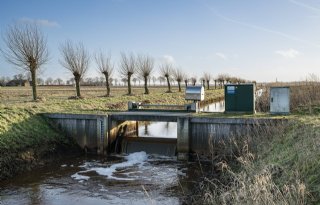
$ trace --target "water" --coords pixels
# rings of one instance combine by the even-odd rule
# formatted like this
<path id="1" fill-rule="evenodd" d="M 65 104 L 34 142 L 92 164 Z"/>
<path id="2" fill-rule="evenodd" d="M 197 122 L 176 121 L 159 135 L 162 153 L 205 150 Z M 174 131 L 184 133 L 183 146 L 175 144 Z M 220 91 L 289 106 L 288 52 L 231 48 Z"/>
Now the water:
<path id="1" fill-rule="evenodd" d="M 139 126 L 138 135 L 140 137 L 151 137 L 170 138 L 177 138 L 177 123 L 175 122 L 139 122 Z"/>
<path id="2" fill-rule="evenodd" d="M 139 122 L 138 135 L 140 137 L 151 137 L 170 138 L 177 138 L 177 123 L 175 122 Z M 224 112 L 225 108 L 225 103 L 224 101 L 220 101 L 202 107 L 200 110 L 202 112 Z"/>
<path id="3" fill-rule="evenodd" d="M 82 205 L 129 204 L 135 205 L 146 204 L 169 204 L 171 205 L 184 203 L 186 196 L 192 194 L 197 181 L 202 174 L 199 170 L 205 170 L 204 165 L 200 169 L 197 163 L 185 163 L 177 161 L 176 157 L 170 157 L 146 154 L 145 152 L 141 151 L 132 153 L 128 155 L 119 155 L 109 156 L 105 158 L 89 158 L 83 157 L 63 160 L 41 169 L 38 169 L 31 172 L 27 172 L 10 180 L 6 181 L 0 183 L 0 205 L 30 204 L 35 205 L 40 204 L 49 205 L 72 204 Z M 139 137 L 152 137 L 177 138 L 177 123 L 171 122 L 139 122 Z M 203 107 L 201 111 L 218 112 L 224 111 L 224 102 L 219 102 Z"/>
<path id="4" fill-rule="evenodd" d="M 175 157 L 169 157 L 152 155 L 148 155 L 144 152 L 138 152 L 128 155 L 124 155 L 110 156 L 104 159 L 90 158 L 80 158 L 61 161 L 45 168 L 27 172 L 22 175 L 8 181 L 2 182 L 0 193 L 0 205 L 15 204 L 43 204 L 47 205 L 64 204 L 92 204 L 97 205 L 104 204 L 131 204 L 135 205 L 146 204 L 181 204 L 184 198 L 184 193 L 188 193 L 186 189 L 191 186 L 187 184 L 192 180 L 199 169 L 194 167 L 197 163 L 190 163 L 188 164 L 177 161 Z"/>
<path id="5" fill-rule="evenodd" d="M 224 101 L 221 101 L 207 105 L 204 106 L 200 108 L 200 111 L 203 112 L 224 112 L 225 110 L 225 103 Z"/>

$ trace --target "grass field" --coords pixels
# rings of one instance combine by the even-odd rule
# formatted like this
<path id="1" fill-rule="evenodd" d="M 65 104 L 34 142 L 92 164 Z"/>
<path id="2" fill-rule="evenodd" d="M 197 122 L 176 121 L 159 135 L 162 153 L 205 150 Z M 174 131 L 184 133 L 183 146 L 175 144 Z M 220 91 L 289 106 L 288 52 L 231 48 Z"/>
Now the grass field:
<path id="1" fill-rule="evenodd" d="M 60 112 L 83 113 L 103 113 L 118 110 L 126 110 L 128 101 L 145 102 L 159 104 L 177 104 L 181 105 L 187 103 L 184 99 L 184 90 L 179 93 L 177 88 L 173 86 L 172 93 L 166 93 L 167 87 L 150 87 L 150 94 L 148 95 L 143 94 L 144 90 L 142 87 L 133 87 L 133 95 L 126 95 L 127 90 L 126 87 L 113 87 L 111 90 L 111 97 L 105 97 L 106 91 L 106 87 L 88 87 L 84 86 L 80 89 L 84 98 L 82 99 L 70 99 L 70 97 L 75 96 L 75 88 L 71 86 L 38 86 L 38 94 L 41 99 L 39 102 L 32 102 L 32 94 L 31 87 L 0 87 L 0 101 L 2 107 L 19 108 L 27 109 L 37 113 L 40 112 Z M 213 101 L 223 98 L 223 92 L 222 88 L 217 90 L 205 90 L 205 99 Z"/>

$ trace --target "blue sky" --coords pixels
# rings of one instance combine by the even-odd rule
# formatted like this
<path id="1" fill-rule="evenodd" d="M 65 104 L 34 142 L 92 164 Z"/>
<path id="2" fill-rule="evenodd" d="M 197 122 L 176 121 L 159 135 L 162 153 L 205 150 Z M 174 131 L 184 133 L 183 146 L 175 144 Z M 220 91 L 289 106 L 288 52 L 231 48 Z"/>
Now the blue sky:
<path id="1" fill-rule="evenodd" d="M 120 51 L 148 54 L 154 57 L 157 65 L 164 61 L 170 61 L 181 68 L 191 76 L 201 77 L 205 71 L 215 75 L 226 73 L 248 79 L 262 81 L 288 81 L 301 80 L 311 73 L 320 76 L 320 1 L 316 0 L 174 0 L 59 0 L 53 1 L 45 0 L 0 0 L 0 30 L 3 35 L 7 26 L 16 22 L 37 22 L 47 37 L 51 60 L 44 67 L 41 77 L 45 78 L 50 77 L 68 79 L 73 76 L 59 64 L 60 55 L 59 45 L 69 39 L 77 42 L 81 40 L 92 54 L 100 50 L 111 52 L 117 68 Z M 22 71 L 7 63 L 0 56 L 0 76 L 11 76 Z M 91 61 L 90 70 L 88 77 L 98 76 L 95 62 Z M 1 38 L 0 47 L 5 46 Z"/>

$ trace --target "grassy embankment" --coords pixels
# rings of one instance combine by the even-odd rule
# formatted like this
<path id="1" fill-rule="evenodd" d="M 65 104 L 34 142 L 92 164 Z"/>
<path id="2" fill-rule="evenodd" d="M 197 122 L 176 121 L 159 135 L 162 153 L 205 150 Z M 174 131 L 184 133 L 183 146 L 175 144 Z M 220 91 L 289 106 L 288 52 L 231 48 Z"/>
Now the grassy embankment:
<path id="1" fill-rule="evenodd" d="M 216 161 L 211 162 L 214 169 L 214 176 L 203 175 L 203 179 L 194 196 L 193 200 L 200 204 L 320 204 L 320 108 L 320 101 L 319 84 L 303 87 L 291 87 L 291 104 L 294 114 L 287 117 L 292 120 L 287 124 L 272 126 L 257 126 L 255 130 L 249 134 L 240 138 L 234 138 L 230 141 L 217 143 L 219 147 L 225 146 L 225 152 L 220 153 L 222 156 L 214 156 Z M 269 104 L 263 104 L 264 106 L 257 109 L 264 109 L 268 108 Z M 232 156 L 224 154 L 230 152 L 230 146 L 233 152 Z M 218 180 L 216 177 L 217 171 L 219 174 Z M 261 99 L 267 102 L 269 100 Z"/>
<path id="2" fill-rule="evenodd" d="M 114 88 L 112 92 L 113 97 L 104 97 L 106 90 L 104 87 L 83 87 L 82 92 L 85 99 L 69 99 L 75 92 L 73 87 L 39 87 L 38 91 L 39 95 L 42 99 L 38 102 L 32 102 L 31 88 L 19 87 L 0 87 L 0 180 L 14 175 L 19 172 L 29 169 L 37 165 L 42 163 L 51 156 L 55 156 L 60 153 L 69 150 L 73 151 L 72 147 L 76 148 L 72 141 L 57 131 L 50 127 L 46 119 L 37 114 L 44 112 L 83 113 L 106 113 L 112 111 L 127 109 L 127 102 L 130 101 L 146 102 L 164 104 L 182 104 L 186 103 L 183 92 L 179 93 L 174 87 L 173 93 L 165 93 L 166 87 L 150 88 L 150 95 L 143 95 L 143 88 L 133 88 L 134 95 L 130 96 L 125 95 L 126 91 L 126 87 Z M 222 90 L 211 90 L 206 93 L 206 99 L 220 99 L 222 95 Z"/>

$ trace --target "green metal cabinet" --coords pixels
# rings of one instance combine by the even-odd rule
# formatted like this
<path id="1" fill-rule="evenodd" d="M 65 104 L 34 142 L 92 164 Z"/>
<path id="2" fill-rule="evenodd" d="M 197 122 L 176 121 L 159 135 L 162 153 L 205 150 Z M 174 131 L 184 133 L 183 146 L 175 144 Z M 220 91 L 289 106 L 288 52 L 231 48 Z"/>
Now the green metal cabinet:
<path id="1" fill-rule="evenodd" d="M 225 112 L 242 112 L 255 113 L 255 88 L 254 84 L 227 84 L 229 85 L 225 85 Z"/>

